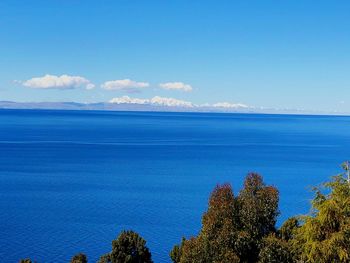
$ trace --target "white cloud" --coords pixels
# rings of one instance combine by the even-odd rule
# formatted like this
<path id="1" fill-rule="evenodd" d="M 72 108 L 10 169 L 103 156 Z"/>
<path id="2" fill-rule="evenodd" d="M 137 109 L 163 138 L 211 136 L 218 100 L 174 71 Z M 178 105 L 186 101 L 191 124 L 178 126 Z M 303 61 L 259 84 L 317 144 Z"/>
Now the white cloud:
<path id="1" fill-rule="evenodd" d="M 192 89 L 191 85 L 183 83 L 184 82 L 168 82 L 166 83 L 160 83 L 159 86 L 160 87 L 163 89 L 170 90 L 181 90 L 187 92 L 189 92 L 193 90 L 193 87 Z"/>
<path id="2" fill-rule="evenodd" d="M 212 104 L 207 103 L 199 105 L 193 103 L 188 101 L 173 98 L 156 96 L 150 99 L 140 98 L 134 98 L 127 96 L 123 96 L 121 97 L 117 97 L 110 100 L 109 103 L 120 104 L 135 104 L 163 106 L 171 107 L 175 107 L 198 108 L 206 108 L 231 109 L 231 110 L 242 109 L 253 108 L 241 103 L 220 102 Z"/>
<path id="3" fill-rule="evenodd" d="M 109 101 L 110 103 L 119 104 L 149 104 L 149 99 L 146 99 L 132 98 L 128 96 L 121 96 L 123 97 L 118 97 L 114 98 Z"/>
<path id="4" fill-rule="evenodd" d="M 248 106 L 244 104 L 240 103 L 235 103 L 223 102 L 220 102 L 213 104 L 212 107 L 221 108 L 248 108 Z"/>
<path id="5" fill-rule="evenodd" d="M 109 103 L 122 104 L 146 104 L 159 106 L 178 107 L 194 107 L 194 105 L 190 102 L 173 98 L 169 98 L 156 96 L 150 99 L 130 98 L 132 97 L 127 96 L 123 96 L 121 97 L 114 98 L 108 102 L 111 102 Z"/>
<path id="6" fill-rule="evenodd" d="M 20 83 L 25 86 L 30 88 L 45 89 L 71 89 L 83 87 L 87 89 L 92 89 L 96 86 L 87 79 L 83 77 L 78 76 L 74 76 L 64 75 L 58 76 L 46 74 L 45 76 L 32 78 L 23 82 Z"/>
<path id="7" fill-rule="evenodd" d="M 194 107 L 194 105 L 190 102 L 182 100 L 175 99 L 173 98 L 169 98 L 156 96 L 151 99 L 151 104 L 155 104 L 165 106 L 169 106 L 186 107 Z"/>
<path id="8" fill-rule="evenodd" d="M 138 82 L 128 79 L 124 79 L 120 80 L 116 80 L 108 81 L 104 82 L 101 86 L 103 89 L 110 90 L 120 90 L 133 93 L 135 92 L 139 92 L 141 90 L 140 89 L 149 87 L 149 83 L 145 82 Z"/>

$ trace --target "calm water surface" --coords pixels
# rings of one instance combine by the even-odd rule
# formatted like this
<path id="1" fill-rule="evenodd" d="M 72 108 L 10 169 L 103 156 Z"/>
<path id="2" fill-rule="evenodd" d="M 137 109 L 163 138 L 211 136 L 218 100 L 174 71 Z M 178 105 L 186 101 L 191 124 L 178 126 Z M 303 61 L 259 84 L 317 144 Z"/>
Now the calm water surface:
<path id="1" fill-rule="evenodd" d="M 40 262 L 68 262 L 71 256 L 81 251 L 87 254 L 91 262 L 95 262 L 98 257 L 111 250 L 111 242 L 122 229 L 132 229 L 138 232 L 147 240 L 155 262 L 169 262 L 168 252 L 182 237 L 196 234 L 200 227 L 201 216 L 206 207 L 209 193 L 217 183 L 230 182 L 237 193 L 247 172 L 256 171 L 263 175 L 267 183 L 277 186 L 280 191 L 280 221 L 294 214 L 306 213 L 309 209 L 309 201 L 312 196 L 310 186 L 321 183 L 340 171 L 339 164 L 350 157 L 350 117 L 235 114 L 103 112 L 89 111 L 50 111 L 0 110 L 0 262 L 18 262 L 19 258 L 30 257 Z"/>

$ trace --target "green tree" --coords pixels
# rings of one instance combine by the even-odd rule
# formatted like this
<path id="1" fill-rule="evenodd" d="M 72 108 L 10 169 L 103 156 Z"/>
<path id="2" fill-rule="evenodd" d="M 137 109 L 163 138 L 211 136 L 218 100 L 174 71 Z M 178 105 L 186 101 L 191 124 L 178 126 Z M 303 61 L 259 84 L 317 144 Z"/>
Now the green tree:
<path id="1" fill-rule="evenodd" d="M 208 207 L 208 211 L 204 213 L 202 220 L 202 229 L 200 235 L 200 239 L 204 246 L 205 252 L 210 262 L 219 262 L 227 252 L 234 253 L 234 244 L 239 226 L 239 221 L 236 203 L 231 185 L 227 184 L 217 185 L 210 196 Z"/>
<path id="2" fill-rule="evenodd" d="M 99 260 L 98 263 L 110 263 L 111 261 L 110 254 L 108 253 L 109 254 L 102 255 Z"/>
<path id="3" fill-rule="evenodd" d="M 182 248 L 181 254 L 180 263 L 206 263 L 213 262 L 207 253 L 206 254 L 205 242 L 201 236 L 198 237 L 193 237 L 188 240 L 185 240 L 185 241 Z"/>
<path id="4" fill-rule="evenodd" d="M 265 185 L 261 176 L 255 173 L 249 173 L 244 182 L 244 187 L 241 191 L 238 197 L 238 201 L 240 206 L 240 218 L 245 230 L 249 232 L 254 238 L 261 238 L 266 235 L 276 231 L 275 226 L 279 213 L 278 209 L 279 195 L 278 190 L 274 187 Z"/>
<path id="5" fill-rule="evenodd" d="M 276 231 L 275 226 L 279 213 L 278 209 L 279 195 L 278 190 L 274 187 L 265 185 L 261 176 L 256 173 L 251 173 L 246 176 L 243 189 L 240 192 L 238 198 L 239 216 L 242 227 L 246 233 L 244 236 L 248 246 L 248 248 L 243 247 L 239 248 L 241 252 L 241 260 L 249 262 L 256 262 L 258 257 L 260 244 L 262 238 Z"/>
<path id="6" fill-rule="evenodd" d="M 299 227 L 299 220 L 295 217 L 291 217 L 285 221 L 281 227 L 278 232 L 281 239 L 288 241 L 294 238 L 295 234 Z"/>
<path id="7" fill-rule="evenodd" d="M 180 262 L 182 263 L 199 262 L 197 263 L 228 262 L 234 258 L 238 258 L 233 250 L 234 240 L 233 241 L 234 235 L 238 227 L 237 222 L 237 217 L 235 214 L 235 200 L 231 186 L 229 184 L 217 185 L 211 194 L 209 201 L 207 212 L 203 214 L 202 223 L 202 228 L 199 235 L 188 240 L 183 239 L 180 246 L 178 245 L 174 247 L 170 254 L 172 261 L 176 263 Z"/>
<path id="8" fill-rule="evenodd" d="M 238 197 L 235 198 L 231 186 L 227 184 L 216 186 L 211 195 L 209 200 L 208 209 L 204 214 L 202 218 L 202 227 L 198 236 L 182 242 L 181 246 L 175 246 L 171 253 L 171 257 L 174 263 L 192 263 L 196 262 L 200 263 L 249 262 L 256 262 L 258 258 L 260 247 L 260 243 L 263 237 L 275 232 L 275 225 L 278 212 L 278 192 L 276 188 L 264 184 L 260 175 L 253 173 L 248 175 L 245 181 L 244 186 Z"/>
<path id="9" fill-rule="evenodd" d="M 285 240 L 280 239 L 273 234 L 263 238 L 261 245 L 261 249 L 259 253 L 259 263 L 292 263 L 293 261 L 292 253 L 291 252 L 291 248 L 288 242 Z"/>
<path id="10" fill-rule="evenodd" d="M 326 194 L 319 188 L 315 189 L 316 195 L 312 203 L 312 210 L 311 215 L 304 217 L 302 226 L 298 230 L 295 237 L 292 241 L 294 250 L 298 256 L 297 260 L 304 262 L 318 263 L 339 262 L 350 262 L 350 186 L 344 175 L 339 175 L 332 178 L 332 181 L 324 184 Z"/>
<path id="11" fill-rule="evenodd" d="M 183 237 L 180 245 L 175 245 L 171 251 L 169 255 L 170 255 L 171 260 L 175 263 L 179 263 L 181 258 L 183 246 L 184 246 L 186 239 Z"/>
<path id="12" fill-rule="evenodd" d="M 117 239 L 112 241 L 112 251 L 108 254 L 104 255 L 100 258 L 99 262 L 103 263 L 107 262 L 116 263 L 152 263 L 151 254 L 149 250 L 146 245 L 146 241 L 140 236 L 136 232 L 130 231 L 122 231 L 120 235 L 119 235 Z"/>
<path id="13" fill-rule="evenodd" d="M 87 260 L 87 256 L 85 254 L 81 253 L 78 254 L 73 256 L 70 262 L 73 263 L 85 263 L 89 262 Z"/>

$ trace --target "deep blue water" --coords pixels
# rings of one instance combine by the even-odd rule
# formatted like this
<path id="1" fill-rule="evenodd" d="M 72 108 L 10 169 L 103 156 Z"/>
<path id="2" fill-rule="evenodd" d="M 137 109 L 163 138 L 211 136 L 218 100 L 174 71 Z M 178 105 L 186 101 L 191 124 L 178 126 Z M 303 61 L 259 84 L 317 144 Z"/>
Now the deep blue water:
<path id="1" fill-rule="evenodd" d="M 20 258 L 29 257 L 40 262 L 68 262 L 71 256 L 81 251 L 87 254 L 91 262 L 95 262 L 98 257 L 111 250 L 111 242 L 122 229 L 132 229 L 140 233 L 147 241 L 155 262 L 169 262 L 168 254 L 173 245 L 179 242 L 183 235 L 188 236 L 196 234 L 200 227 L 201 216 L 206 208 L 209 194 L 217 183 L 230 182 L 237 194 L 247 172 L 254 171 L 261 173 L 267 183 L 277 186 L 280 191 L 280 222 L 291 215 L 309 212 L 310 187 L 326 180 L 331 176 L 340 172 L 339 164 L 350 157 L 350 117 L 235 114 L 171 113 L 73 111 L 60 111 L 0 110 L 0 262 L 17 262 Z"/>

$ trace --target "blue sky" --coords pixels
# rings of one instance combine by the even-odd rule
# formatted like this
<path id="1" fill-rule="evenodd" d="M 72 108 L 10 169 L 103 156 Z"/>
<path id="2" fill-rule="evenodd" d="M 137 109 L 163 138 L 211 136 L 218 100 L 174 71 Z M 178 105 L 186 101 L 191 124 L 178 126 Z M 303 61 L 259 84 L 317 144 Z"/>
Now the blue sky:
<path id="1" fill-rule="evenodd" d="M 350 112 L 350 1 L 344 1 L 152 1 L 30 1 L 2 0 L 0 4 L 0 100 L 25 101 L 66 101 L 89 102 L 107 101 L 125 95 L 135 98 L 151 98 L 155 96 L 174 98 L 198 104 L 223 102 L 242 103 L 252 106 Z M 29 80 L 35 77 L 42 77 L 49 74 L 46 79 Z M 66 82 L 62 83 L 61 75 L 67 75 Z M 85 89 L 89 83 L 94 85 L 94 89 Z"/>

